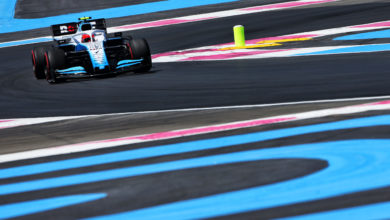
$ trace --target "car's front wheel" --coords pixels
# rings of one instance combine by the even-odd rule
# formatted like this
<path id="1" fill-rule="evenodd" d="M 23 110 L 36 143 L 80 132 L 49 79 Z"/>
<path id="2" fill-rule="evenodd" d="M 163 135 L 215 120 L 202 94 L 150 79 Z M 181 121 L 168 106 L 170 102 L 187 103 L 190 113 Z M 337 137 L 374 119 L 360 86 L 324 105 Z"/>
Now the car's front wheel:
<path id="1" fill-rule="evenodd" d="M 44 79 L 45 77 L 45 48 L 41 47 L 35 47 L 31 52 L 31 56 L 33 68 L 33 73 L 36 79 Z"/>
<path id="2" fill-rule="evenodd" d="M 148 43 L 145 39 L 141 38 L 143 39 L 133 39 L 129 40 L 128 45 L 129 54 L 131 59 L 143 59 L 142 64 L 142 66 L 138 69 L 134 71 L 136 72 L 147 72 L 151 69 L 152 65 L 152 62 L 150 49 Z"/>
<path id="3" fill-rule="evenodd" d="M 50 83 L 56 83 L 60 81 L 57 77 L 56 72 L 56 70 L 63 68 L 65 65 L 66 60 L 65 59 L 65 53 L 61 49 L 53 47 L 49 48 L 48 48 L 44 55 L 45 59 L 45 72 L 46 80 Z"/>

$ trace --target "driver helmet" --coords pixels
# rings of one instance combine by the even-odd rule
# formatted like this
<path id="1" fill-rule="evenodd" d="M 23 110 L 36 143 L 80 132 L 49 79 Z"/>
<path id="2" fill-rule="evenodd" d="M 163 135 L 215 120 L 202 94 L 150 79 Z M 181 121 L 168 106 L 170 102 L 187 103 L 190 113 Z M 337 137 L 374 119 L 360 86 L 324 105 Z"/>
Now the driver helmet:
<path id="1" fill-rule="evenodd" d="M 91 42 L 91 38 L 90 35 L 86 34 L 83 34 L 82 37 L 82 41 L 83 43 L 90 42 Z"/>

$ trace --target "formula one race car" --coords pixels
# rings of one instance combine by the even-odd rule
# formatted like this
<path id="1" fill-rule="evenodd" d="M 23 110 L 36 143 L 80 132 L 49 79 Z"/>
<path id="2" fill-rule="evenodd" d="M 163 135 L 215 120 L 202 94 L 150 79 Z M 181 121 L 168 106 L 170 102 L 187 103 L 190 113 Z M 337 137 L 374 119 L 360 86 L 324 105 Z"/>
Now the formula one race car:
<path id="1" fill-rule="evenodd" d="M 37 47 L 32 50 L 32 56 L 33 70 L 34 74 L 37 79 L 45 79 L 50 83 L 55 83 L 64 79 L 97 76 L 107 74 L 116 74 L 129 71 L 140 72 L 147 72 L 151 69 L 152 65 L 150 50 L 146 39 L 132 39 L 132 37 L 122 37 L 122 32 L 114 33 L 112 37 L 107 34 L 106 24 L 105 19 L 97 19 L 93 20 L 89 17 L 83 17 L 77 22 L 55 25 L 51 26 L 53 37 L 55 44 L 50 47 Z"/>

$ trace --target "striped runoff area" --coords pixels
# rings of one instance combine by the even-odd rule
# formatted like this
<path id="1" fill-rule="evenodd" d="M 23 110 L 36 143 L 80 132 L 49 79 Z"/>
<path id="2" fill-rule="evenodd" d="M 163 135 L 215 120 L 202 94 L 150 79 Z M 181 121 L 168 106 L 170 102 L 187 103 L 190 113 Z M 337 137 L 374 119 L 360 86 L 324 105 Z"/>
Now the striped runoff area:
<path id="1" fill-rule="evenodd" d="M 350 114 L 376 110 L 386 110 L 390 109 L 390 100 L 353 106 L 351 106 L 319 110 L 314 111 L 263 118 L 213 125 L 208 126 L 169 131 L 156 133 L 110 139 L 94 141 L 83 143 L 62 146 L 12 153 L 0 155 L 0 163 L 36 158 L 57 155 L 88 151 L 90 150 L 101 149 L 131 144 L 162 140 L 188 136 L 195 135 L 231 130 L 284 122 L 317 118 L 335 115 Z"/>
<path id="2" fill-rule="evenodd" d="M 304 48 L 272 49 L 275 47 L 287 42 L 306 41 L 320 37 L 357 32 L 370 31 L 374 31 L 373 33 L 359 34 L 337 38 L 334 40 L 363 39 L 390 38 L 389 31 L 378 31 L 376 30 L 390 27 L 390 20 L 358 25 L 313 31 L 273 37 L 246 40 L 246 48 L 235 49 L 234 42 L 230 43 L 189 49 L 185 50 L 167 52 L 153 55 L 153 62 L 170 62 L 193 61 L 227 60 L 246 59 L 253 59 L 277 57 L 299 56 L 328 54 L 349 53 L 375 52 L 382 51 L 390 51 L 390 44 L 353 45 L 339 46 L 323 46 Z"/>
<path id="3" fill-rule="evenodd" d="M 340 139 L 329 141 L 323 137 L 313 142 L 282 146 L 249 148 L 209 155 L 200 155 L 190 158 L 178 158 L 168 161 L 153 161 L 147 164 L 134 164 L 117 167 L 112 165 L 119 162 L 127 162 L 164 156 L 177 156 L 185 153 L 248 145 L 254 146 L 261 145 L 262 142 L 305 135 L 316 135 L 328 132 L 341 131 L 339 137 L 346 133 L 353 133 L 360 129 L 372 128 L 387 129 L 390 124 L 390 115 L 379 115 L 341 120 L 255 132 L 188 141 L 163 145 L 111 152 L 102 152 L 97 155 L 28 164 L 0 169 L 0 177 L 6 182 L 0 185 L 0 197 L 9 198 L 23 194 L 29 196 L 30 200 L 16 201 L 0 205 L 0 218 L 10 218 L 43 212 L 96 201 L 90 205 L 96 207 L 99 202 L 118 202 L 124 206 L 120 209 L 102 213 L 100 209 L 96 212 L 86 214 L 89 219 L 179 219 L 206 218 L 230 215 L 285 206 L 292 204 L 302 204 L 340 197 L 351 194 L 384 188 L 390 186 L 389 139 L 364 139 L 365 135 L 360 133 L 360 139 Z M 177 172 L 188 172 L 197 169 L 251 162 L 290 159 L 325 161 L 328 165 L 312 173 L 270 183 L 232 189 L 183 199 L 166 201 L 144 207 L 131 208 L 131 204 L 138 202 L 139 197 L 131 201 L 135 179 L 161 174 L 166 175 Z M 369 201 L 352 208 L 342 207 L 336 210 L 296 217 L 310 219 L 337 216 L 356 216 L 360 219 L 375 218 L 389 218 L 388 202 Z M 357 113 L 370 110 L 389 109 L 390 100 L 368 104 L 334 109 L 302 113 L 299 115 L 313 118 L 328 115 Z M 52 172 L 78 168 L 89 167 L 76 172 L 66 172 L 48 175 Z M 130 200 L 117 201 L 118 195 L 117 188 L 121 188 L 120 195 L 129 196 Z M 61 195 L 46 194 L 42 199 L 42 192 L 53 192 L 60 189 Z M 125 184 L 114 184 L 114 191 L 108 181 L 126 181 Z M 95 170 L 91 167 L 108 164 L 107 169 Z M 82 194 L 77 190 L 80 185 L 84 185 Z M 160 192 L 152 187 L 147 191 Z M 30 176 L 35 174 L 47 174 L 39 176 Z M 94 186 L 104 184 L 105 188 Z M 127 191 L 122 189 L 128 185 Z M 173 174 L 168 178 L 175 178 Z"/>
<path id="4" fill-rule="evenodd" d="M 340 1 L 338 0 L 299 0 L 289 2 L 272 4 L 257 6 L 222 11 L 209 13 L 165 19 L 135 24 L 131 24 L 107 28 L 109 33 L 115 32 L 136 30 L 141 29 L 157 27 L 201 21 L 234 16 L 271 11 L 311 5 L 333 2 Z M 45 36 L 41 37 L 0 43 L 0 48 L 31 44 L 51 41 L 52 40 L 51 36 Z M 58 18 L 47 25 L 48 26 L 54 23 L 58 23 Z M 102 16 L 101 12 L 99 12 L 98 18 Z M 77 19 L 77 16 L 73 16 L 73 19 Z M 36 19 L 33 23 L 37 23 Z M 126 15 L 132 15 L 131 13 Z M 71 23 L 71 20 L 67 21 Z M 67 22 L 65 20 L 62 22 Z M 65 18 L 69 19 L 68 17 Z"/>

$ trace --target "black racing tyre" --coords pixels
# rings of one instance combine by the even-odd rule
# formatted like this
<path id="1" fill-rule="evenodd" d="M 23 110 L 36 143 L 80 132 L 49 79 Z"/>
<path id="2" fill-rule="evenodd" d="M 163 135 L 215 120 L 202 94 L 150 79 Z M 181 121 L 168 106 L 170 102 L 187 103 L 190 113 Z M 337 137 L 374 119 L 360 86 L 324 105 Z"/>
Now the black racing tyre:
<path id="1" fill-rule="evenodd" d="M 33 73 L 36 79 L 45 79 L 45 56 L 44 56 L 46 49 L 42 47 L 36 47 L 31 51 L 31 55 L 33 67 Z"/>
<path id="2" fill-rule="evenodd" d="M 147 72 L 151 69 L 152 65 L 151 54 L 149 46 L 146 40 L 142 38 L 143 39 L 133 39 L 129 40 L 129 46 L 128 44 L 129 54 L 131 59 L 143 59 L 142 63 L 142 67 L 138 68 L 140 69 L 135 70 L 135 72 Z"/>
<path id="3" fill-rule="evenodd" d="M 61 49 L 53 47 L 49 48 L 48 48 L 44 55 L 45 57 L 45 72 L 46 80 L 50 83 L 56 83 L 60 81 L 57 77 L 56 74 L 56 70 L 64 68 L 66 63 L 65 57 L 65 53 Z"/>

